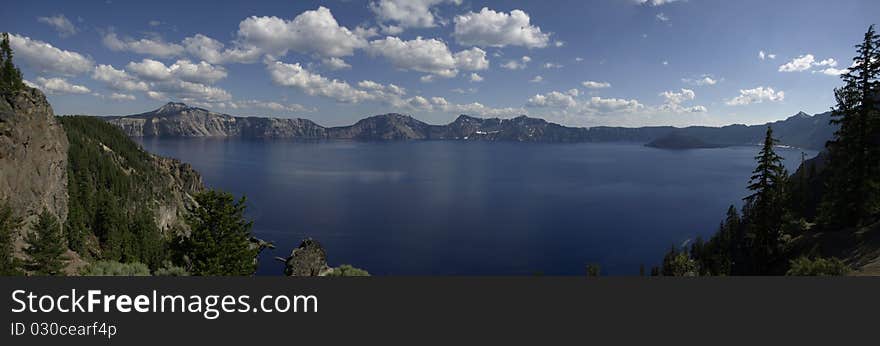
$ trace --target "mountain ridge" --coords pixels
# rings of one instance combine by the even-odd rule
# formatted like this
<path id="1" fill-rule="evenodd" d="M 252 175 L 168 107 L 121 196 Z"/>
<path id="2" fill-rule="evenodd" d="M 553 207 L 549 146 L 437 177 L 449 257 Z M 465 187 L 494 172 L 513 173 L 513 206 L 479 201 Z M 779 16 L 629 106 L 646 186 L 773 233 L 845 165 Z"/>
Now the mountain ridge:
<path id="1" fill-rule="evenodd" d="M 409 115 L 394 113 L 380 114 L 361 119 L 352 125 L 329 127 L 322 126 L 309 119 L 297 118 L 248 117 L 229 115 L 170 101 L 156 110 L 133 115 L 101 117 L 106 121 L 119 127 L 130 137 L 233 137 L 267 139 L 280 138 L 312 140 L 341 139 L 365 141 L 410 140 L 469 140 L 567 143 L 590 142 L 636 142 L 647 143 L 669 135 L 673 132 L 697 139 L 713 146 L 755 145 L 760 142 L 767 124 L 773 126 L 781 144 L 809 149 L 821 150 L 833 134 L 835 127 L 829 124 L 830 112 L 811 115 L 800 112 L 785 119 L 761 125 L 734 124 L 721 127 L 698 126 L 680 127 L 667 126 L 633 127 L 598 126 L 594 127 L 570 127 L 523 115 L 511 118 L 481 118 L 463 114 L 444 126 L 428 124 Z"/>

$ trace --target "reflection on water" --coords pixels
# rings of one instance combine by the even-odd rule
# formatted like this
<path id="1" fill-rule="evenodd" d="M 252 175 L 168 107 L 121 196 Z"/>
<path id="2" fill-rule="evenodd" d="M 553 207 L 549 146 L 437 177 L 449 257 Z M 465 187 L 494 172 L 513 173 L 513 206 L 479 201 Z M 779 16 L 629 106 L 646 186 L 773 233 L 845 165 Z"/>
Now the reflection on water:
<path id="1" fill-rule="evenodd" d="M 489 274 L 583 274 L 586 263 L 601 263 L 603 272 L 614 274 L 636 274 L 640 264 L 656 265 L 667 248 L 697 235 L 709 236 L 717 227 L 729 204 L 741 201 L 757 147 L 672 151 L 654 149 L 635 144 L 559 144 L 481 143 L 439 141 L 377 143 L 265 141 L 203 139 L 149 139 L 142 142 L 147 150 L 191 162 L 209 186 L 248 196 L 248 216 L 254 219 L 256 235 L 277 242 L 277 250 L 264 254 L 259 274 L 280 274 L 281 266 L 270 258 L 285 255 L 307 235 L 324 243 L 332 266 L 347 262 L 376 274 Z M 780 149 L 792 171 L 800 161 L 800 149 Z"/>

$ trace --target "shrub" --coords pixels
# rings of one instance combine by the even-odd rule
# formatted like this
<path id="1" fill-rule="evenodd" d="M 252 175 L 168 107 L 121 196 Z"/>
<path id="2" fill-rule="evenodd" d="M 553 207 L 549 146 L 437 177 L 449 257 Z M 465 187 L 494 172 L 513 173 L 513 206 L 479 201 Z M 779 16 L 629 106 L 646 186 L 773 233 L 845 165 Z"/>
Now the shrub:
<path id="1" fill-rule="evenodd" d="M 365 270 L 353 267 L 352 265 L 343 264 L 329 272 L 327 276 L 345 277 L 364 276 L 370 276 L 370 274 Z"/>
<path id="2" fill-rule="evenodd" d="M 833 257 L 829 259 L 819 257 L 814 259 L 811 259 L 807 257 L 801 257 L 790 262 L 790 268 L 785 274 L 789 276 L 840 276 L 848 274 L 851 271 L 849 267 L 839 259 Z"/>
<path id="3" fill-rule="evenodd" d="M 114 261 L 99 261 L 91 264 L 81 273 L 85 276 L 150 276 L 150 270 L 145 264 L 137 262 L 129 263 L 122 263 Z"/>

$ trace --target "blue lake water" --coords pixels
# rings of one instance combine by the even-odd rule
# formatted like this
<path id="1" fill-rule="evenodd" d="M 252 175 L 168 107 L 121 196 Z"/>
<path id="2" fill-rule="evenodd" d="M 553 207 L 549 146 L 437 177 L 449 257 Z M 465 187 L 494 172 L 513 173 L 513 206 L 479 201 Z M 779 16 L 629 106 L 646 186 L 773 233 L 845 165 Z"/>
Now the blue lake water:
<path id="1" fill-rule="evenodd" d="M 200 139 L 145 139 L 140 142 L 147 151 L 188 161 L 202 174 L 206 185 L 248 197 L 248 216 L 254 220 L 256 236 L 276 243 L 277 249 L 263 253 L 258 275 L 280 275 L 282 265 L 271 257 L 285 256 L 307 236 L 324 244 L 331 265 L 351 264 L 377 275 L 584 275 L 587 263 L 600 263 L 603 274 L 622 275 L 638 274 L 640 264 L 656 266 L 668 248 L 699 235 L 707 237 L 716 230 L 729 204 L 740 204 L 758 147 L 744 147 L 674 151 L 647 148 L 639 144 L 541 144 L 435 141 L 367 143 L 359 142 L 313 142 Z M 779 149 L 791 171 L 800 163 L 802 149 Z"/>

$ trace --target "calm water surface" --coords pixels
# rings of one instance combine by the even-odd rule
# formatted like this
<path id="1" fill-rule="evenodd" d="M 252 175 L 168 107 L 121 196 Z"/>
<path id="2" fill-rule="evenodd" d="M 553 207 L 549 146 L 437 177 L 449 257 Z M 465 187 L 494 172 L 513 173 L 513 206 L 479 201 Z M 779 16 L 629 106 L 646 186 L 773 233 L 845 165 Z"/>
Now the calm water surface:
<path id="1" fill-rule="evenodd" d="M 679 244 L 698 235 L 706 237 L 715 231 L 730 203 L 740 204 L 758 147 L 672 151 L 647 148 L 639 144 L 544 144 L 435 141 L 367 143 L 224 140 L 202 139 L 148 139 L 141 141 L 146 150 L 190 162 L 202 175 L 207 185 L 248 197 L 248 216 L 254 220 L 256 236 L 276 242 L 277 250 L 264 252 L 258 274 L 279 275 L 283 267 L 271 257 L 285 256 L 305 237 L 314 237 L 326 247 L 330 265 L 351 264 L 379 275 L 532 275 L 583 275 L 587 263 L 600 263 L 604 274 L 637 274 L 640 264 L 655 266 L 671 244 Z M 800 149 L 779 149 L 791 171 L 801 159 Z"/>

